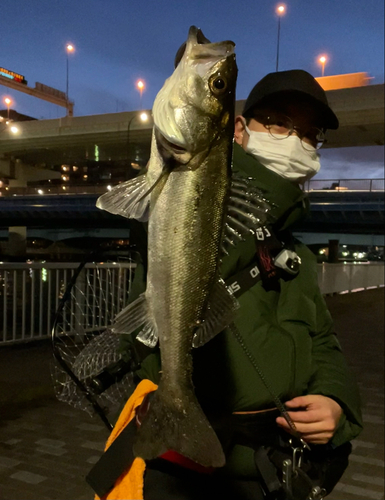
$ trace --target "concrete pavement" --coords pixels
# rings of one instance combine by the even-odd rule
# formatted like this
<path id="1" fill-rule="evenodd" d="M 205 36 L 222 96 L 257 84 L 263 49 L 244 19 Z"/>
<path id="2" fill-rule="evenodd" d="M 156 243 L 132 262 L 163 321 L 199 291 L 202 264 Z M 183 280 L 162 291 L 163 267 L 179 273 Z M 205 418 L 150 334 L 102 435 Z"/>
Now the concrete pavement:
<path id="1" fill-rule="evenodd" d="M 86 413 L 59 402 L 54 397 L 50 375 L 51 350 L 48 342 L 0 348 L 0 500 L 91 500 L 94 494 L 83 478 L 101 454 L 108 432 L 98 417 L 91 418 Z M 327 297 L 328 306 L 334 318 L 338 335 L 347 359 L 358 380 L 362 392 L 365 427 L 363 432 L 353 444 L 354 448 L 348 469 L 333 493 L 328 498 L 332 500 L 384 500 L 384 289 L 376 289 L 357 293 Z"/>

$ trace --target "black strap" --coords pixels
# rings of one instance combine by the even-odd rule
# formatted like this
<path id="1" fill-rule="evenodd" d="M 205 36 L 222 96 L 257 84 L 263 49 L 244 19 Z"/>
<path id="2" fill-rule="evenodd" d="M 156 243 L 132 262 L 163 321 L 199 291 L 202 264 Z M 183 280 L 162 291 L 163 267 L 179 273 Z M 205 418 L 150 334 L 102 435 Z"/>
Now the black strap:
<path id="1" fill-rule="evenodd" d="M 281 483 L 278 477 L 276 468 L 270 460 L 268 456 L 268 450 L 264 447 L 261 446 L 255 451 L 254 458 L 257 470 L 258 470 L 265 484 L 265 486 L 269 493 L 272 493 L 281 489 Z"/>
<path id="2" fill-rule="evenodd" d="M 132 450 L 132 446 L 136 430 L 135 417 L 124 429 L 108 448 L 86 476 L 86 481 L 93 489 L 97 495 L 101 498 L 107 494 L 114 486 L 117 480 L 129 467 L 135 458 Z"/>
<path id="3" fill-rule="evenodd" d="M 257 283 L 262 280 L 263 287 L 268 291 L 273 290 L 280 291 L 280 278 L 286 281 L 292 279 L 296 274 L 290 274 L 275 265 L 275 257 L 284 249 L 288 249 L 295 252 L 295 244 L 291 232 L 287 230 L 279 232 L 279 239 L 270 226 L 261 228 L 256 232 L 255 239 L 256 252 L 252 261 L 249 266 L 241 271 L 225 280 L 225 284 L 229 287 L 235 297 L 238 298 Z"/>
<path id="4" fill-rule="evenodd" d="M 225 281 L 225 283 L 230 289 L 235 297 L 239 297 L 258 282 L 261 280 L 261 275 L 258 267 L 256 261 L 253 261 L 249 266 L 238 273 L 232 276 Z"/>

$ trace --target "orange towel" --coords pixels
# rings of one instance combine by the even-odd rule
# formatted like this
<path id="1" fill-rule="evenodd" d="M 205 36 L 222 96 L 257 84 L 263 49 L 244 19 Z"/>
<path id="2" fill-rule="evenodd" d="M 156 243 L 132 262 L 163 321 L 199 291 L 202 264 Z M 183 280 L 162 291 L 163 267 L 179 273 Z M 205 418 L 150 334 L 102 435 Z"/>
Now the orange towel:
<path id="1" fill-rule="evenodd" d="M 101 498 L 95 495 L 95 500 L 143 500 L 143 477 L 145 469 L 145 463 L 143 459 L 139 458 L 135 458 L 130 468 L 119 477 L 113 489 L 105 496 Z M 140 382 L 136 389 L 127 402 L 120 415 L 117 422 L 108 439 L 106 445 L 106 450 L 110 445 L 116 439 L 126 426 L 135 416 L 135 409 L 140 405 L 147 394 L 156 390 L 157 385 L 146 379 Z"/>

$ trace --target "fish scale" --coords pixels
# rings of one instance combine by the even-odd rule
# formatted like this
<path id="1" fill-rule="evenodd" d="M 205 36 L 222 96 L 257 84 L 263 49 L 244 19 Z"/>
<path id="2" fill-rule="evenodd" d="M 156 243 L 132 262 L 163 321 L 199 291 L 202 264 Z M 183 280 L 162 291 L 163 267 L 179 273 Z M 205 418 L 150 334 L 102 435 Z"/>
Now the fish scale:
<path id="1" fill-rule="evenodd" d="M 112 331 L 128 334 L 144 324 L 136 339 L 154 347 L 159 339 L 162 373 L 158 388 L 153 395 L 149 409 L 138 430 L 133 449 L 135 455 L 148 460 L 160 456 L 168 450 L 173 450 L 204 466 L 222 467 L 225 459 L 221 444 L 197 401 L 192 382 L 192 345 L 200 345 L 225 328 L 231 320 L 236 302 L 219 278 L 219 269 L 231 182 L 231 167 L 234 124 L 235 90 L 237 71 L 234 52 L 234 43 L 229 41 L 210 43 L 197 28 L 191 26 L 184 51 L 178 51 L 179 63 L 158 94 L 153 105 L 154 127 L 147 175 L 115 187 L 98 200 L 97 206 L 117 214 L 148 221 L 148 267 L 146 292 L 118 314 Z"/>

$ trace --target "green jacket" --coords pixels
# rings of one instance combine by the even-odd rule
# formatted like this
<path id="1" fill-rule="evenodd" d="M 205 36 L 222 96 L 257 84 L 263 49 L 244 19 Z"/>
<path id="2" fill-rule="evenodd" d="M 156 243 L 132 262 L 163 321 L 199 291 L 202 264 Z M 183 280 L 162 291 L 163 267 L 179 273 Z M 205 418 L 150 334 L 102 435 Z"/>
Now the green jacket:
<path id="1" fill-rule="evenodd" d="M 238 298 L 240 306 L 234 322 L 247 347 L 254 357 L 274 392 L 284 401 L 299 395 L 318 394 L 327 396 L 336 400 L 345 411 L 333 439 L 333 444 L 339 445 L 356 437 L 362 429 L 359 397 L 357 387 L 349 372 L 337 338 L 333 331 L 332 319 L 318 286 L 316 258 L 307 247 L 299 243 L 294 247 L 302 262 L 299 274 L 291 281 L 280 280 L 280 291 L 266 291 L 260 281 Z M 231 331 L 226 329 L 205 345 L 194 350 L 194 382 L 198 398 L 206 413 L 231 413 L 235 411 L 250 411 L 273 407 L 272 398 Z M 238 175 L 255 179 L 253 183 L 263 191 L 267 200 L 273 203 L 274 231 L 278 238 L 281 231 L 289 228 L 308 213 L 308 199 L 300 188 L 264 167 L 239 146 L 235 144 L 234 155 L 234 172 Z M 244 242 L 239 243 L 223 261 L 220 273 L 224 279 L 234 275 L 249 265 L 255 257 L 255 242 L 251 237 Z M 255 468 L 251 449 L 238 445 L 227 458 L 227 466 L 234 475 L 250 475 Z M 149 378 L 156 383 L 159 378 L 160 365 L 159 352 L 148 355 L 138 373 L 141 378 Z M 137 294 L 142 286 L 137 282 Z M 140 271 L 138 281 L 143 283 Z"/>

